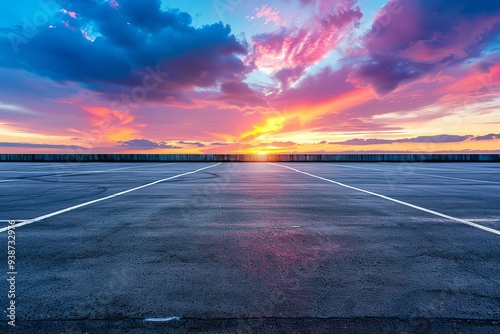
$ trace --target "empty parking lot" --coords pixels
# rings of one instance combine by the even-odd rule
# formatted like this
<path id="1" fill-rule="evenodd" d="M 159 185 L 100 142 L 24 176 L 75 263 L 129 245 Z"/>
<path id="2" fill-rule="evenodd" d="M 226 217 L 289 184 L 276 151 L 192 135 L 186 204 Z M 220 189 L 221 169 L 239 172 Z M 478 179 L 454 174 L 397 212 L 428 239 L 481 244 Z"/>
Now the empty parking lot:
<path id="1" fill-rule="evenodd" d="M 500 165 L 494 163 L 114 163 L 0 163 L 0 226 L 5 276 L 7 271 L 7 228 L 10 220 L 16 220 L 16 326 L 18 331 L 57 333 L 132 331 L 259 333 L 264 332 L 303 333 L 332 332 L 404 332 L 437 333 L 445 331 L 468 333 L 496 333 L 500 319 Z M 0 291 L 6 309 L 9 286 L 6 280 L 2 280 Z M 5 316 L 0 328 L 12 331 Z"/>

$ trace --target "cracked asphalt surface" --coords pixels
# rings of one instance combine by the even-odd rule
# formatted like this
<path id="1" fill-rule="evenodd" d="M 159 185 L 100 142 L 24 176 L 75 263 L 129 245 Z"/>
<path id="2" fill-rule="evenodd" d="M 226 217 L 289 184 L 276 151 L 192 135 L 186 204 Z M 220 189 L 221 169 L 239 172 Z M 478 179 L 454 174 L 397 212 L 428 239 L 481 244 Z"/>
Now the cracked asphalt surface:
<path id="1" fill-rule="evenodd" d="M 360 333 L 500 333 L 500 236 L 474 227 L 266 163 L 223 163 L 206 169 L 78 208 L 16 228 L 16 328 L 7 325 L 8 281 L 0 280 L 0 297 L 3 315 L 0 324 L 1 332 L 36 333 Z M 500 163 L 282 163 L 302 171 L 495 229 L 500 231 Z M 7 227 L 7 220 L 28 220 L 121 192 L 162 179 L 214 165 L 209 163 L 0 163 L 0 227 Z M 7 234 L 3 231 L 0 235 L 4 273 L 7 269 Z"/>

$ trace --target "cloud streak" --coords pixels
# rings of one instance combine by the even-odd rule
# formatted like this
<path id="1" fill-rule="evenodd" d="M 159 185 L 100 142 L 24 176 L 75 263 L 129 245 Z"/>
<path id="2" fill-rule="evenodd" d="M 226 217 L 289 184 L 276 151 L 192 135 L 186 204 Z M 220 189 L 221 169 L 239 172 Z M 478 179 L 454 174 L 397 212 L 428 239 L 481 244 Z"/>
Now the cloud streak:
<path id="1" fill-rule="evenodd" d="M 347 145 L 351 145 L 355 146 L 362 145 L 381 145 L 399 143 L 457 143 L 465 141 L 471 139 L 475 139 L 475 137 L 471 135 L 455 135 L 441 134 L 443 135 L 425 136 L 420 136 L 412 138 L 394 139 L 378 139 L 374 138 L 366 139 L 357 138 L 344 141 L 336 142 L 330 142 L 327 144 Z"/>
<path id="2" fill-rule="evenodd" d="M 298 26 L 281 27 L 278 31 L 256 35 L 252 39 L 254 51 L 253 55 L 255 64 L 259 69 L 271 72 L 281 84 L 282 88 L 286 88 L 299 80 L 307 69 L 321 60 L 339 44 L 348 26 L 357 23 L 362 16 L 359 7 L 354 7 L 352 2 L 348 7 L 340 6 L 333 1 L 329 6 L 324 8 L 322 12 L 314 15 L 310 20 Z"/>
<path id="3" fill-rule="evenodd" d="M 48 144 L 28 143 L 10 142 L 0 142 L 0 147 L 19 148 L 29 148 L 50 149 L 68 149 L 72 150 L 79 149 L 85 149 L 87 148 L 77 145 L 70 145 Z"/>
<path id="4" fill-rule="evenodd" d="M 131 140 L 118 142 L 119 146 L 128 148 L 133 149 L 149 150 L 158 149 L 181 149 L 182 147 L 180 146 L 172 145 L 165 142 L 156 142 L 146 139 L 133 139 Z"/>

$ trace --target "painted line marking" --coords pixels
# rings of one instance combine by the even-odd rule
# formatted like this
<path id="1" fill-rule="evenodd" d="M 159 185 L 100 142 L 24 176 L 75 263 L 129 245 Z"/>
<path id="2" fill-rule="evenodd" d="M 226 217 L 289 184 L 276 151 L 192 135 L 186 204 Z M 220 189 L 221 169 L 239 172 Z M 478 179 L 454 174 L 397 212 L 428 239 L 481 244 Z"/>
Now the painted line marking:
<path id="1" fill-rule="evenodd" d="M 350 189 L 354 190 L 368 194 L 378 197 L 400 204 L 447 219 L 451 220 L 474 227 L 500 236 L 500 231 L 481 225 L 472 222 L 468 220 L 458 218 L 451 216 L 432 210 L 428 209 L 402 201 L 383 195 L 373 192 L 369 191 L 359 188 L 347 185 L 339 182 L 322 177 L 312 174 L 298 170 L 294 168 L 279 164 L 273 163 L 269 163 L 269 164 L 289 169 L 302 174 L 306 175 L 341 186 Z"/>
<path id="2" fill-rule="evenodd" d="M 167 165 L 178 164 L 176 163 L 162 163 L 164 164 L 144 165 L 128 167 L 123 167 L 107 169 L 99 170 L 88 170 L 82 169 L 81 171 L 77 172 L 73 172 L 72 170 L 64 171 L 60 173 L 55 174 L 51 174 L 50 176 L 61 175 L 74 175 L 88 173 L 102 173 L 110 171 L 120 170 L 131 169 L 146 167 L 163 165 Z M 38 174 L 42 172 L 40 171 L 7 171 L 7 172 L 23 174 Z"/>
<path id="3" fill-rule="evenodd" d="M 442 167 L 438 168 L 434 167 L 423 167 L 429 163 L 421 162 L 400 162 L 398 163 L 380 163 L 379 167 L 380 166 L 389 166 L 394 164 L 399 165 L 403 164 L 406 165 L 410 165 L 414 168 L 420 170 L 424 169 L 437 171 L 444 172 L 462 172 L 469 173 L 471 170 L 462 169 L 451 166 L 456 166 L 452 163 L 441 163 Z M 482 163 L 472 163 L 475 169 L 474 173 L 497 173 L 498 171 L 492 169 L 496 169 L 495 165 L 486 164 Z M 481 170 L 476 170 L 479 168 L 478 164 L 481 164 Z M 445 168 L 442 166 L 450 167 L 452 168 Z M 463 162 L 467 164 L 470 162 Z"/>
<path id="4" fill-rule="evenodd" d="M 142 166 L 124 167 L 93 171 L 87 171 L 83 170 L 79 172 L 74 172 L 68 171 L 60 173 L 46 175 L 42 175 L 39 177 L 45 177 L 64 176 L 68 176 L 85 174 L 100 173 L 105 173 L 109 171 L 113 171 L 120 170 L 136 168 L 147 167 L 144 165 L 140 165 Z M 5 182 L 21 181 L 25 181 L 25 179 L 13 178 L 15 179 L 1 180 L 0 179 L 0 183 Z M 36 174 L 40 174 L 41 172 L 42 171 L 37 172 L 33 172 L 28 171 L 24 172 L 12 172 L 15 173 L 23 173 L 27 174 L 29 173 Z M 151 165 L 149 166 L 169 165 L 178 164 L 176 163 L 161 163 L 163 164 L 157 164 Z"/>
<path id="5" fill-rule="evenodd" d="M 54 174 L 57 175 L 76 175 L 88 173 L 104 173 L 110 171 L 122 170 L 129 169 L 145 167 L 148 165 L 143 165 L 141 166 L 123 167 L 110 169 L 94 171 L 86 171 L 84 170 L 80 172 L 76 173 L 70 173 Z M 158 164 L 152 165 L 149 166 L 153 166 L 164 165 L 164 166 L 169 165 L 178 164 L 176 163 L 166 163 L 162 164 Z"/>
<path id="6" fill-rule="evenodd" d="M 479 183 L 499 184 L 500 184 L 500 182 L 492 181 L 488 181 L 472 179 L 460 178 L 453 177 L 441 176 L 428 174 L 412 173 L 408 173 L 408 172 L 404 174 L 410 174 L 426 176 L 430 177 L 441 178 L 456 180 L 467 181 Z"/>
<path id="7" fill-rule="evenodd" d="M 220 165 L 221 163 L 216 164 L 212 165 L 188 172 L 162 179 L 146 184 L 127 190 L 94 200 L 90 201 L 51 213 L 27 220 L 18 224 L 14 224 L 15 228 L 26 225 L 41 221 L 48 218 L 55 216 L 83 207 L 103 201 L 117 197 L 137 190 L 141 189 L 167 181 L 180 177 L 196 173 L 200 171 Z M 5 231 L 10 228 L 1 228 L 0 233 Z"/>
<path id="8" fill-rule="evenodd" d="M 488 181 L 472 179 L 462 178 L 453 177 L 441 176 L 429 174 L 416 173 L 412 172 L 395 171 L 387 170 L 372 168 L 368 168 L 358 167 L 346 165 L 332 164 L 334 166 L 344 167 L 351 168 L 359 169 L 368 170 L 382 171 L 388 173 L 399 173 L 409 175 L 416 175 L 432 177 L 439 178 L 451 179 L 455 180 L 468 181 L 482 183 L 500 184 L 500 182 L 494 181 Z"/>
<path id="9" fill-rule="evenodd" d="M 484 218 L 486 219 L 468 219 L 466 220 L 477 222 L 500 222 L 500 218 L 493 219 L 489 218 Z"/>
<path id="10" fill-rule="evenodd" d="M 166 322 L 175 320 L 177 321 L 181 319 L 180 317 L 166 317 L 164 318 L 145 318 L 144 321 L 159 322 Z"/>

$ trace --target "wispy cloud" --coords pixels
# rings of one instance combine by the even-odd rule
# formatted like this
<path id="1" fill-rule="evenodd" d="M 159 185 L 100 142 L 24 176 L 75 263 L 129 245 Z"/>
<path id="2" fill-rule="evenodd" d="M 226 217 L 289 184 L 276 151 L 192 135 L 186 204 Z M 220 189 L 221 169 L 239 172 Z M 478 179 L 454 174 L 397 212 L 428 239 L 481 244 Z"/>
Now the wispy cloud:
<path id="1" fill-rule="evenodd" d="M 29 115 L 35 115 L 38 113 L 28 108 L 21 105 L 15 104 L 11 104 L 0 102 L 0 111 L 14 112 Z"/>
<path id="2" fill-rule="evenodd" d="M 0 147 L 23 148 L 30 148 L 51 149 L 84 149 L 86 148 L 78 145 L 70 145 L 48 144 L 28 143 L 8 142 L 0 142 Z"/>
<path id="3" fill-rule="evenodd" d="M 474 136 L 470 135 L 453 135 L 441 134 L 443 135 L 425 136 L 420 136 L 412 138 L 394 139 L 378 139 L 374 138 L 366 139 L 358 138 L 337 142 L 330 142 L 327 144 L 348 145 L 375 145 L 399 143 L 456 143 L 465 141 L 470 139 L 474 139 Z"/>
<path id="4" fill-rule="evenodd" d="M 257 8 L 256 9 L 255 17 L 258 18 L 264 18 L 265 22 L 263 23 L 265 24 L 273 22 L 276 26 L 284 25 L 285 23 L 282 19 L 279 11 L 271 6 L 267 5 L 262 5 L 261 7 Z"/>

